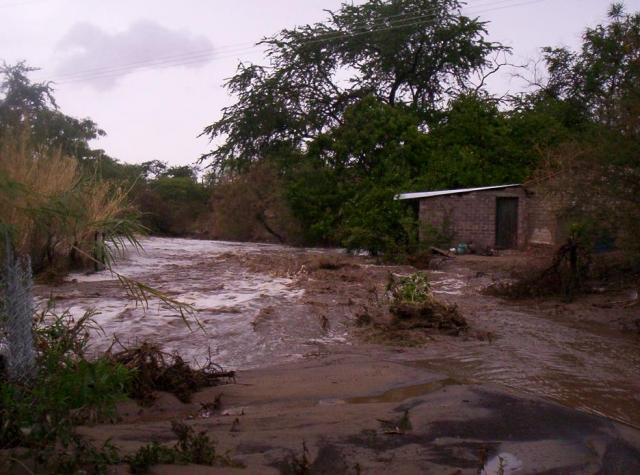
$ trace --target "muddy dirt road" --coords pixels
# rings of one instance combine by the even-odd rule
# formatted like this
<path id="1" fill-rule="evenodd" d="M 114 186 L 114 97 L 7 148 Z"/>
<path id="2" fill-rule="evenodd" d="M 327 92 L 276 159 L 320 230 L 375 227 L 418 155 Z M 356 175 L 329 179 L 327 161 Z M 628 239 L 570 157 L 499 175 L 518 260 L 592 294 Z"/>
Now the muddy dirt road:
<path id="1" fill-rule="evenodd" d="M 638 308 L 626 309 L 619 305 L 594 306 L 590 299 L 573 304 L 534 301 L 514 304 L 480 294 L 479 290 L 492 281 L 491 273 L 478 271 L 479 263 L 456 259 L 429 273 L 434 290 L 443 299 L 458 306 L 473 328 L 466 337 L 427 335 L 419 346 L 377 344 L 366 338 L 368 330 L 355 326 L 356 316 L 382 293 L 389 273 L 410 273 L 413 268 L 376 266 L 367 259 L 344 256 L 337 251 L 303 250 L 277 246 L 150 238 L 143 242 L 146 254 L 131 254 L 116 267 L 119 272 L 143 281 L 195 306 L 204 331 L 188 328 L 178 314 L 154 301 L 146 311 L 130 301 L 108 273 L 71 276 L 70 281 L 56 288 L 38 287 L 39 297 L 53 296 L 59 309 L 69 308 L 74 315 L 93 307 L 101 313 L 95 317 L 106 333 L 94 335 L 94 350 L 107 349 L 114 335 L 127 344 L 144 339 L 155 341 L 168 351 L 177 351 L 196 362 L 211 350 L 215 360 L 230 369 L 252 369 L 244 375 L 255 386 L 251 403 L 263 409 L 276 407 L 281 420 L 264 417 L 261 434 L 279 433 L 277 427 L 315 425 L 299 412 L 310 404 L 325 415 L 321 417 L 323 425 L 339 423 L 330 420 L 379 411 L 392 412 L 418 398 L 442 398 L 448 390 L 461 414 L 465 413 L 462 406 L 479 398 L 494 409 L 509 394 L 525 405 L 529 394 L 536 405 L 548 400 L 551 415 L 554 402 L 584 415 L 585 433 L 602 433 L 592 425 L 594 415 L 623 423 L 620 430 L 631 427 L 640 428 L 640 342 L 636 334 L 623 331 L 622 323 L 640 317 Z M 581 439 L 573 460 L 562 459 L 562 447 L 575 442 L 550 430 L 539 437 L 565 441 L 527 463 L 526 473 L 548 453 L 558 453 L 559 465 L 549 465 L 550 469 L 583 463 L 586 471 L 554 473 L 596 473 L 599 461 L 586 463 L 578 454 L 590 444 Z M 223 391 L 236 399 L 232 405 L 248 403 L 241 387 Z M 175 407 L 155 416 L 158 421 L 193 410 Z M 595 460 L 603 460 L 612 440 L 625 437 L 617 433 L 596 452 Z M 244 448 L 249 461 L 263 438 L 246 436 L 255 451 Z M 301 431 L 292 430 L 284 444 L 293 450 Z M 345 431 L 366 430 L 360 419 Z M 497 434 L 490 440 L 507 438 L 508 427 Z M 290 380 L 289 387 L 275 389 L 274 384 Z M 433 424 L 439 410 L 424 416 Z M 488 388 L 484 397 L 469 388 Z M 466 468 L 444 460 L 442 466 Z M 232 440 L 226 440 L 230 449 L 236 448 Z M 263 401 L 254 399 L 264 390 Z M 545 424 L 554 424 L 552 414 Z M 322 440 L 321 430 L 313 437 Z"/>

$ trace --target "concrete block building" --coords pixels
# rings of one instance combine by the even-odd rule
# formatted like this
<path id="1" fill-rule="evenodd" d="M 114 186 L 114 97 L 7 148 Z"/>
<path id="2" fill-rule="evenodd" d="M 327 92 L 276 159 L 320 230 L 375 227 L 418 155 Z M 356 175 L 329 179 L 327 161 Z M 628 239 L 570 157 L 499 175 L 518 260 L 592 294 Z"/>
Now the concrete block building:
<path id="1" fill-rule="evenodd" d="M 404 193 L 397 196 L 399 200 L 415 202 L 421 226 L 421 234 L 435 231 L 451 237 L 454 243 L 473 243 L 477 249 L 491 248 L 500 249 L 522 249 L 529 245 L 555 245 L 561 241 L 563 237 L 556 206 L 541 194 L 520 184 L 504 185 L 461 189 Z"/>

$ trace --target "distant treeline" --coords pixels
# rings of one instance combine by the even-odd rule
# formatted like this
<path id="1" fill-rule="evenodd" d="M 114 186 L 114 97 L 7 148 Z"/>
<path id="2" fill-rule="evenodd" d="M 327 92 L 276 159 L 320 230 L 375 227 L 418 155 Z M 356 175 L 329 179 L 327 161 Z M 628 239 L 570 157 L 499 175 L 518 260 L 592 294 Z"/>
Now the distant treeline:
<path id="1" fill-rule="evenodd" d="M 155 160 L 138 164 L 125 164 L 108 157 L 103 157 L 96 162 L 98 173 L 103 179 L 124 183 L 128 186 L 130 199 L 140 213 L 139 219 L 149 233 L 157 235 L 176 236 L 205 237 L 209 235 L 211 215 L 209 205 L 211 190 L 206 174 L 202 175 L 200 167 L 193 165 L 171 166 L 164 162 Z"/>

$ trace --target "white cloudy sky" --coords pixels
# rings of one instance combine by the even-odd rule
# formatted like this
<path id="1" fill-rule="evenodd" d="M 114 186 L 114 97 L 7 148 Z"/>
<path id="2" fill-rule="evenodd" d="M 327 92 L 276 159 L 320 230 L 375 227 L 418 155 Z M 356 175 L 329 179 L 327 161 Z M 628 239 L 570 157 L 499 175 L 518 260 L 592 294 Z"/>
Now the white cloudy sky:
<path id="1" fill-rule="evenodd" d="M 220 116 L 220 109 L 232 101 L 222 86 L 224 79 L 233 74 L 238 61 L 261 61 L 261 51 L 250 45 L 282 28 L 319 21 L 326 17 L 325 9 L 336 9 L 343 1 L 336 0 L 0 0 L 0 59 L 10 63 L 23 60 L 42 69 L 33 78 L 56 80 L 56 99 L 64 112 L 79 117 L 90 117 L 109 134 L 95 144 L 126 163 L 159 159 L 175 164 L 190 164 L 209 147 L 206 139 L 196 137 L 202 129 Z M 540 47 L 546 45 L 577 46 L 583 28 L 605 19 L 610 0 L 467 0 L 467 13 L 489 21 L 490 38 L 513 47 L 515 63 L 538 56 Z M 506 73 L 492 83 L 497 93 L 513 86 Z M 640 10 L 640 0 L 626 0 L 627 10 Z"/>

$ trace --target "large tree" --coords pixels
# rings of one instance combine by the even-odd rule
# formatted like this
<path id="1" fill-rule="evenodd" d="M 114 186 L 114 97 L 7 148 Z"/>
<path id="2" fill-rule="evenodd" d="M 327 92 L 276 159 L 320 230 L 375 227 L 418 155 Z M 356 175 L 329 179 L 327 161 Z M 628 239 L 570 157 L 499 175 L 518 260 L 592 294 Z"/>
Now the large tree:
<path id="1" fill-rule="evenodd" d="M 236 73 L 226 84 L 228 89 L 238 99 L 235 104 L 224 109 L 222 117 L 202 132 L 213 140 L 224 139 L 224 143 L 202 158 L 211 160 L 218 171 L 239 170 L 270 155 L 281 153 L 285 149 L 301 149 L 311 139 L 343 123 L 345 110 L 365 97 L 372 96 L 389 105 L 402 105 L 412 109 L 424 121 L 430 120 L 448 99 L 470 87 L 469 79 L 489 65 L 491 55 L 506 48 L 486 40 L 485 23 L 461 14 L 461 3 L 457 0 L 371 0 L 361 5 L 344 5 L 336 12 L 330 12 L 326 22 L 283 31 L 263 41 L 269 61 L 268 65 L 240 64 Z"/>

